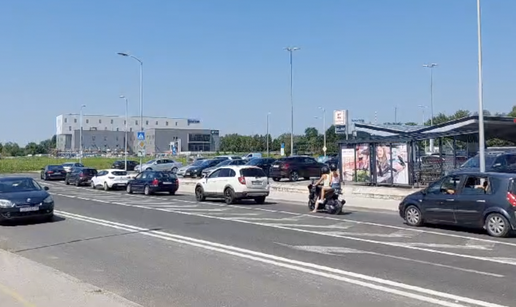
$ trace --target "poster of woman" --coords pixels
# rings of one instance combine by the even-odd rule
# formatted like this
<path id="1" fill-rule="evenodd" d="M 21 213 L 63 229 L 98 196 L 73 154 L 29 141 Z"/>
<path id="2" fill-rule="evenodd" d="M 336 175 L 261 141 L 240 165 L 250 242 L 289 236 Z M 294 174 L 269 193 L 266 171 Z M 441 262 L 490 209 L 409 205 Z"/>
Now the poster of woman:
<path id="1" fill-rule="evenodd" d="M 369 147 L 366 143 L 362 145 L 358 145 L 353 148 L 343 148 L 341 153 L 342 161 L 342 177 L 344 181 L 370 182 L 370 156 Z"/>
<path id="2" fill-rule="evenodd" d="M 377 183 L 391 184 L 408 184 L 409 182 L 407 159 L 408 155 L 406 144 L 399 143 L 401 144 L 378 144 L 376 147 L 376 164 Z"/>

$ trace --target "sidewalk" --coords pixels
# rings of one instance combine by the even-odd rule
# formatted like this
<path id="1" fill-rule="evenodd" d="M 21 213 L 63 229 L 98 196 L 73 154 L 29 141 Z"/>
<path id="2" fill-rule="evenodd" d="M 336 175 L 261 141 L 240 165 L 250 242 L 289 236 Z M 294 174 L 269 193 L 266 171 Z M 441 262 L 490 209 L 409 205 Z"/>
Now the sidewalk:
<path id="1" fill-rule="evenodd" d="M 91 285 L 82 282 L 70 276 L 48 267 L 14 254 L 0 250 L 0 266 L 1 270 L 0 279 L 0 306 L 5 307 L 102 307 L 106 306 L 113 307 L 142 307 L 142 306 L 131 302 L 121 297 L 111 293 L 103 291 Z"/>

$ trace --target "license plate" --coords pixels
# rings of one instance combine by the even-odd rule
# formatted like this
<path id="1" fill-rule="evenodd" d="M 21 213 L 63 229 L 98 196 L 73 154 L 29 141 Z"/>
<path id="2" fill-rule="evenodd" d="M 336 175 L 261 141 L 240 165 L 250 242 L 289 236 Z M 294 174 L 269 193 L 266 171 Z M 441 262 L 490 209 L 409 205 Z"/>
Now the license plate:
<path id="1" fill-rule="evenodd" d="M 20 212 L 25 212 L 38 211 L 39 209 L 39 207 L 22 207 L 21 209 L 20 207 Z"/>
<path id="2" fill-rule="evenodd" d="M 252 184 L 255 185 L 261 185 L 262 183 L 262 181 L 252 181 Z"/>
<path id="3" fill-rule="evenodd" d="M 163 182 L 163 184 L 168 185 L 172 184 L 172 182 Z"/>
<path id="4" fill-rule="evenodd" d="M 273 165 L 273 168 L 279 168 L 279 165 Z"/>

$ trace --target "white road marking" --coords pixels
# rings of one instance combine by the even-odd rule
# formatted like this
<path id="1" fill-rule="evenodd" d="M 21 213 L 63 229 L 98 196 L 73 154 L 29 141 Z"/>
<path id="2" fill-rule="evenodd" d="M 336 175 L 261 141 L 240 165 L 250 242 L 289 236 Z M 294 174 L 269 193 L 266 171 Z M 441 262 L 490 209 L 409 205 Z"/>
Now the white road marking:
<path id="1" fill-rule="evenodd" d="M 316 228 L 335 229 L 347 229 L 353 226 L 351 225 L 342 223 L 338 224 L 328 225 L 324 225 L 304 224 L 294 224 L 268 223 L 264 223 L 264 224 L 276 226 L 288 226 L 292 227 L 311 228 Z"/>
<path id="2" fill-rule="evenodd" d="M 400 238 L 411 237 L 405 234 L 391 233 L 373 233 L 353 232 L 344 232 L 338 231 L 336 232 L 317 232 L 320 234 L 327 234 L 337 236 L 344 236 L 373 237 L 394 238 Z"/>
<path id="3" fill-rule="evenodd" d="M 179 209 L 184 208 L 198 208 L 198 206 L 196 205 L 172 205 L 169 203 L 157 203 L 153 204 L 144 204 L 147 205 L 151 205 L 152 207 L 161 208 L 175 208 Z"/>
<path id="4" fill-rule="evenodd" d="M 220 212 L 229 210 L 231 209 L 219 208 L 190 208 L 159 208 L 161 209 L 165 209 L 176 212 L 176 210 L 183 212 L 207 212 L 205 213 L 214 212 Z"/>
<path id="5" fill-rule="evenodd" d="M 402 242 L 390 242 L 393 244 L 401 246 L 422 247 L 442 248 L 461 249 L 465 249 L 486 250 L 493 250 L 490 248 L 486 248 L 485 246 L 477 245 L 464 245 L 446 244 L 430 243 L 412 242 L 408 243 Z"/>
<path id="6" fill-rule="evenodd" d="M 406 297 L 442 306 L 449 307 L 468 307 L 457 303 L 471 304 L 476 306 L 489 307 L 508 307 L 501 305 L 433 290 L 366 275 L 319 265 L 312 263 L 299 261 L 236 247 L 198 239 L 173 234 L 160 231 L 155 231 L 135 226 L 108 221 L 61 211 L 56 211 L 56 213 L 72 219 L 122 230 L 169 241 L 227 254 L 234 256 L 302 272 L 327 278 L 341 281 L 388 293 Z M 447 301 L 451 300 L 456 302 Z"/>
<path id="7" fill-rule="evenodd" d="M 324 254 L 328 255 L 349 254 L 365 254 L 383 257 L 400 260 L 407 261 L 440 267 L 461 271 L 472 273 L 500 278 L 506 277 L 504 275 L 474 270 L 451 266 L 430 262 L 409 258 L 389 255 L 373 252 L 353 249 L 341 247 L 323 246 L 297 246 L 279 243 L 276 244 L 284 246 L 291 248 L 299 250 Z"/>
<path id="8" fill-rule="evenodd" d="M 356 241 L 402 248 L 444 255 L 483 261 L 516 266 L 516 264 L 511 261 L 506 261 L 502 259 L 494 259 L 490 257 L 482 257 L 464 254 L 460 254 L 451 252 L 413 246 L 394 244 L 391 242 L 384 242 L 370 239 L 353 237 L 354 236 L 344 235 L 326 232 L 314 231 L 285 226 L 280 226 L 257 222 L 258 221 L 249 221 L 238 219 L 219 216 L 213 216 L 201 213 L 178 211 L 174 211 L 170 213 L 187 215 L 229 221 L 262 226 L 274 228 L 294 231 L 338 238 Z M 133 205 L 124 203 L 117 203 L 113 203 L 114 204 L 128 207 L 132 207 L 169 212 L 171 212 L 163 209 L 137 205 Z M 336 219 L 334 220 L 344 221 L 340 219 Z"/>
<path id="9" fill-rule="evenodd" d="M 276 218 L 270 217 L 269 218 L 265 217 L 243 217 L 225 218 L 225 219 L 237 221 L 297 221 L 302 217 L 298 216 L 295 216 L 297 217 L 280 218 Z"/>

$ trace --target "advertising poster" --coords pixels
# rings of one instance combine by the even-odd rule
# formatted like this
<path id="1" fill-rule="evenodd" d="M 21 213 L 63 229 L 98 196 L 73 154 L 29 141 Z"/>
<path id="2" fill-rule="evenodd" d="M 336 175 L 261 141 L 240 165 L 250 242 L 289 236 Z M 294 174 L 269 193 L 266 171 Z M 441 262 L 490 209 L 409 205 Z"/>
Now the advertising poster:
<path id="1" fill-rule="evenodd" d="M 344 148 L 341 150 L 342 164 L 342 177 L 344 181 L 370 182 L 370 157 L 369 146 L 366 144 L 363 145 L 358 145 L 353 148 Z"/>
<path id="2" fill-rule="evenodd" d="M 380 144 L 376 145 L 376 164 L 377 183 L 382 184 L 409 184 L 408 151 L 407 145 L 403 143 L 396 143 L 392 144 Z"/>

